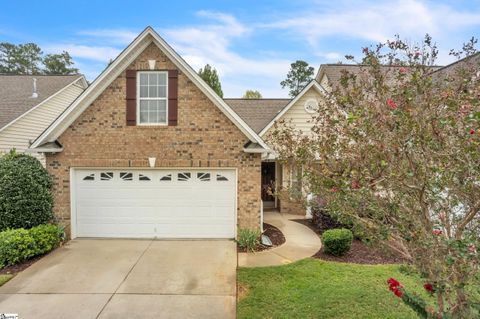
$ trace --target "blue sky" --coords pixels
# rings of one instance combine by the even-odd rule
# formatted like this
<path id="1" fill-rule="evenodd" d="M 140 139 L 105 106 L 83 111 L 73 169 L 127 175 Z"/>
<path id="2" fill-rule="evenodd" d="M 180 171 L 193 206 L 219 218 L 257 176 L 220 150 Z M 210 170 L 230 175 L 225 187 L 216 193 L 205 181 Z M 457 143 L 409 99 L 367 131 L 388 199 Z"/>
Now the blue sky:
<path id="1" fill-rule="evenodd" d="M 387 1 L 346 1 L 284 0 L 200 1 L 187 0 L 171 1 L 81 1 L 22 1 L 22 7 L 15 1 L 0 0 L 0 40 L 16 43 L 35 42 L 47 53 L 69 50 L 81 72 L 91 81 L 102 71 L 110 59 L 114 58 L 136 35 L 149 24 L 197 70 L 205 64 L 210 62 L 219 71 L 224 92 L 226 97 L 240 97 L 246 89 L 257 89 L 266 97 L 287 97 L 287 89 L 282 90 L 279 83 L 285 77 L 290 63 L 298 59 L 305 60 L 317 69 L 320 64 L 342 61 L 345 54 L 359 55 L 361 48 L 392 37 L 398 33 L 402 38 L 412 42 L 417 41 L 427 32 L 433 36 L 440 48 L 439 64 L 445 64 L 454 60 L 447 54 L 451 48 L 458 48 L 472 36 L 480 37 L 480 0 L 436 1 L 407 0 Z"/>

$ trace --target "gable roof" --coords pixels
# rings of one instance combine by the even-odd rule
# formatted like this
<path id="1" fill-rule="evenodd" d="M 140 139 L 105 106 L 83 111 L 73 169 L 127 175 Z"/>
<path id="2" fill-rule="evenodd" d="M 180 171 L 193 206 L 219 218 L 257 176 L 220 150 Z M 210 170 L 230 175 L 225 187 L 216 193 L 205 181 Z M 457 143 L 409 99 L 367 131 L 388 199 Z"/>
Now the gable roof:
<path id="1" fill-rule="evenodd" d="M 268 123 L 272 121 L 279 112 L 289 103 L 291 99 L 284 98 L 260 99 L 229 98 L 228 98 L 223 99 L 258 135 Z"/>
<path id="2" fill-rule="evenodd" d="M 55 122 L 40 135 L 32 144 L 30 148 L 36 148 L 46 143 L 55 141 L 112 82 L 117 77 L 122 73 L 149 44 L 153 43 L 159 47 L 162 51 L 211 101 L 248 137 L 250 141 L 257 144 L 265 150 L 269 149 L 262 139 L 246 124 L 244 120 L 240 117 L 204 82 L 193 68 L 158 35 L 152 27 L 147 27 L 117 57 L 92 83 L 79 98 L 75 101 L 57 118 Z"/>
<path id="3" fill-rule="evenodd" d="M 260 132 L 259 135 L 262 136 L 274 125 L 275 121 L 279 120 L 302 96 L 312 88 L 316 89 L 318 93 L 325 95 L 329 93 L 315 80 L 312 80 L 309 84 L 304 87 L 302 91 L 283 108 Z"/>
<path id="4" fill-rule="evenodd" d="M 0 130 L 7 126 L 24 114 L 44 102 L 59 91 L 83 77 L 83 75 L 0 75 Z M 36 79 L 37 92 L 38 98 L 32 98 L 33 88 L 33 79 Z"/>
<path id="5" fill-rule="evenodd" d="M 480 68 L 480 52 L 479 52 L 456 61 L 450 64 L 440 68 L 436 69 L 432 74 L 435 80 L 436 79 L 440 79 L 446 77 L 447 77 L 453 73 L 458 69 L 460 68 L 464 68 L 473 65 L 475 65 Z"/>
<path id="6" fill-rule="evenodd" d="M 340 83 L 342 71 L 346 70 L 351 74 L 355 75 L 359 74 L 364 67 L 368 67 L 368 65 L 356 64 L 344 64 L 339 63 L 335 64 L 324 64 L 320 65 L 320 66 L 315 79 L 320 83 L 325 75 L 328 80 L 329 86 L 333 88 L 337 87 Z M 401 68 L 403 66 L 393 65 L 384 65 L 380 68 L 386 72 L 392 68 L 397 69 Z M 442 66 L 433 66 L 430 68 L 434 71 L 443 68 Z"/>

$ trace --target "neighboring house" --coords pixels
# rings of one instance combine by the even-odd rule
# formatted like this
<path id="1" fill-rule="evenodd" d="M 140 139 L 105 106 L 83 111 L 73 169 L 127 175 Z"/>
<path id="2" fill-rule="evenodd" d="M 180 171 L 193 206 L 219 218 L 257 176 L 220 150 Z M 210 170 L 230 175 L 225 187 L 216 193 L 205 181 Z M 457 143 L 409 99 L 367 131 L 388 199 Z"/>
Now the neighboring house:
<path id="1" fill-rule="evenodd" d="M 19 152 L 23 152 L 28 149 L 31 143 L 84 91 L 87 86 L 85 79 L 82 75 L 70 75 L 62 76 L 50 75 L 46 76 L 40 75 L 0 75 L 0 154 L 5 153 L 14 148 Z M 37 154 L 38 158 L 44 163 L 44 159 L 43 155 Z"/>

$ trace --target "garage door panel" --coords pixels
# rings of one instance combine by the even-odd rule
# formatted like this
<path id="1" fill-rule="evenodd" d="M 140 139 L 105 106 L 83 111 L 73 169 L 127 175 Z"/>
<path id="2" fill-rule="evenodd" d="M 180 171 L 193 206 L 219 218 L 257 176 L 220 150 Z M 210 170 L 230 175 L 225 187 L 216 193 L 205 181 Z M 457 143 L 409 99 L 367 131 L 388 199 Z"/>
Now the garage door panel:
<path id="1" fill-rule="evenodd" d="M 91 170 L 75 170 L 75 191 L 76 231 L 78 237 L 139 237 L 182 238 L 233 238 L 235 232 L 236 182 L 234 170 L 117 170 L 113 169 Z M 140 180 L 146 177 L 150 180 Z"/>

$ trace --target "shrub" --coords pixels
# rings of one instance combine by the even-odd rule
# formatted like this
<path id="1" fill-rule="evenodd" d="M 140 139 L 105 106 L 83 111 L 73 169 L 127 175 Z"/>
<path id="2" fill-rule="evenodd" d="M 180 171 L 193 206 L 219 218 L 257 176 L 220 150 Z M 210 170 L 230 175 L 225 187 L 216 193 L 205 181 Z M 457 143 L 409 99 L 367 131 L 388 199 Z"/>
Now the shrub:
<path id="1" fill-rule="evenodd" d="M 350 250 L 353 238 L 353 233 L 348 229 L 342 228 L 340 229 L 334 229 L 325 231 L 322 236 L 322 240 L 324 247 L 325 253 L 330 254 L 336 256 L 340 256 L 346 254 Z"/>
<path id="2" fill-rule="evenodd" d="M 247 251 L 254 251 L 258 245 L 259 243 L 259 238 L 261 234 L 259 230 L 243 229 L 239 229 L 238 232 L 238 238 L 237 240 L 239 247 Z"/>
<path id="3" fill-rule="evenodd" d="M 44 254 L 50 251 L 59 245 L 63 235 L 63 229 L 55 225 L 48 224 L 34 227 L 28 230 L 22 228 L 18 229 L 12 229 L 0 232 L 0 268 L 18 263 L 38 255 Z"/>
<path id="4" fill-rule="evenodd" d="M 27 229 L 42 224 L 50 222 L 53 218 L 52 208 L 53 200 L 50 190 L 52 185 L 52 181 L 50 176 L 46 170 L 37 159 L 29 155 L 23 154 L 17 154 L 12 150 L 10 153 L 0 158 L 0 230 L 23 228 Z"/>

